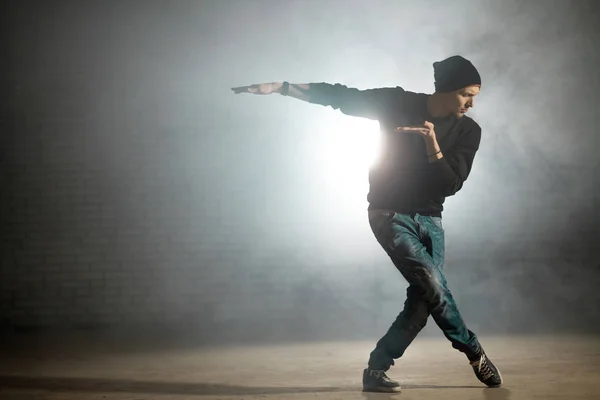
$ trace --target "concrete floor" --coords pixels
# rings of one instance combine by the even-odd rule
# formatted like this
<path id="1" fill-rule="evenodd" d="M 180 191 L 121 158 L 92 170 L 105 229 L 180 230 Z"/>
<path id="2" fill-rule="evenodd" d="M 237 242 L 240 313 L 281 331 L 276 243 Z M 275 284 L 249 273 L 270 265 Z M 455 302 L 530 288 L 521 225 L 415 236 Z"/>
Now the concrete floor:
<path id="1" fill-rule="evenodd" d="M 552 399 L 568 400 L 600 399 L 600 337 L 483 337 L 482 341 L 489 355 L 501 369 L 505 382 L 504 387 L 496 389 L 484 388 L 475 377 L 463 356 L 451 348 L 444 338 L 417 338 L 406 354 L 389 373 L 401 381 L 404 390 L 399 394 L 362 394 L 360 383 L 362 370 L 373 342 L 342 342 L 275 345 L 215 347 L 207 348 L 174 341 L 136 340 L 134 344 L 112 339 L 72 337 L 51 338 L 32 336 L 27 338 L 3 340 L 0 367 L 0 399 L 113 399 L 117 400 L 198 399 L 206 400 L 221 399 L 385 399 L 393 397 L 405 399 L 515 400 Z"/>

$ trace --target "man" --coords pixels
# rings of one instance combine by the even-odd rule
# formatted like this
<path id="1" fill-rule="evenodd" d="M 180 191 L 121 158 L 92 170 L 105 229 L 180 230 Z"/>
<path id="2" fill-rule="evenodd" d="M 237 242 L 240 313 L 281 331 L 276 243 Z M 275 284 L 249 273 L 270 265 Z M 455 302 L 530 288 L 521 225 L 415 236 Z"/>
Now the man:
<path id="1" fill-rule="evenodd" d="M 481 87 L 481 77 L 471 62 L 460 56 L 455 56 L 433 63 L 436 90 L 433 94 L 413 93 L 400 87 L 360 90 L 339 84 L 317 83 L 302 84 L 268 83 L 232 88 L 235 93 L 269 94 L 278 93 L 311 103 L 338 109 L 345 114 L 379 121 L 382 137 L 380 158 L 369 172 L 368 212 L 370 225 L 376 238 L 409 284 L 404 308 L 371 353 L 367 368 L 363 372 L 363 391 L 392 392 L 400 391 L 399 383 L 389 378 L 386 373 L 424 327 L 430 314 L 454 348 L 466 355 L 478 379 L 489 387 L 498 387 L 503 383 L 500 372 L 486 355 L 475 334 L 466 327 L 443 274 L 445 239 L 441 216 L 445 198 L 459 192 L 468 177 L 481 140 L 481 128 L 476 122 L 464 114 L 472 107 Z"/>

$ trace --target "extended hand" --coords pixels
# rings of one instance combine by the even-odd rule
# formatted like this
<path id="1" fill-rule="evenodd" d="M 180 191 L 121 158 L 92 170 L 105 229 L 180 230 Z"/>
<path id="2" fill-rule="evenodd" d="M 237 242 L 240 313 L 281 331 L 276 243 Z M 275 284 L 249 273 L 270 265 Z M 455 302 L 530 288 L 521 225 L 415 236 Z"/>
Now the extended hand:
<path id="1" fill-rule="evenodd" d="M 243 93 L 247 93 L 261 95 L 266 95 L 278 92 L 282 85 L 281 83 L 275 82 L 270 83 L 254 84 L 253 85 L 230 88 L 236 94 Z"/>
<path id="2" fill-rule="evenodd" d="M 425 138 L 435 137 L 435 133 L 434 126 L 431 122 L 425 121 L 423 126 L 408 126 L 398 127 L 394 130 L 397 132 L 403 132 L 419 134 Z"/>

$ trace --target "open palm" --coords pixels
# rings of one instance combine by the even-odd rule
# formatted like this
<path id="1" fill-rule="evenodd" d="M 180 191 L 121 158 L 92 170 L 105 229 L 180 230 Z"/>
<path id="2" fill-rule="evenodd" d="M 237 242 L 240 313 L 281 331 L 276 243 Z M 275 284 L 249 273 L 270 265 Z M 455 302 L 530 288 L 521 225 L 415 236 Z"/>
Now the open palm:
<path id="1" fill-rule="evenodd" d="M 266 95 L 271 94 L 277 91 L 278 87 L 276 83 L 263 83 L 261 84 L 255 84 L 247 86 L 235 87 L 231 89 L 235 94 L 246 93 L 261 95 Z"/>

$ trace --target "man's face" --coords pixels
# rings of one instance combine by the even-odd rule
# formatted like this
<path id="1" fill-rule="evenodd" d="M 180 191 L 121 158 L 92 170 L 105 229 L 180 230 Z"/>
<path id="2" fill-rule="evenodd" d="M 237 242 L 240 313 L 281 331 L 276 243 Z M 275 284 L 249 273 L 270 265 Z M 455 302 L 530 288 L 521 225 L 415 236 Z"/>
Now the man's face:
<path id="1" fill-rule="evenodd" d="M 462 117 L 470 108 L 474 107 L 474 100 L 475 96 L 479 93 L 480 89 L 480 85 L 472 85 L 447 94 L 446 102 L 449 112 L 454 115 L 458 117 Z"/>

